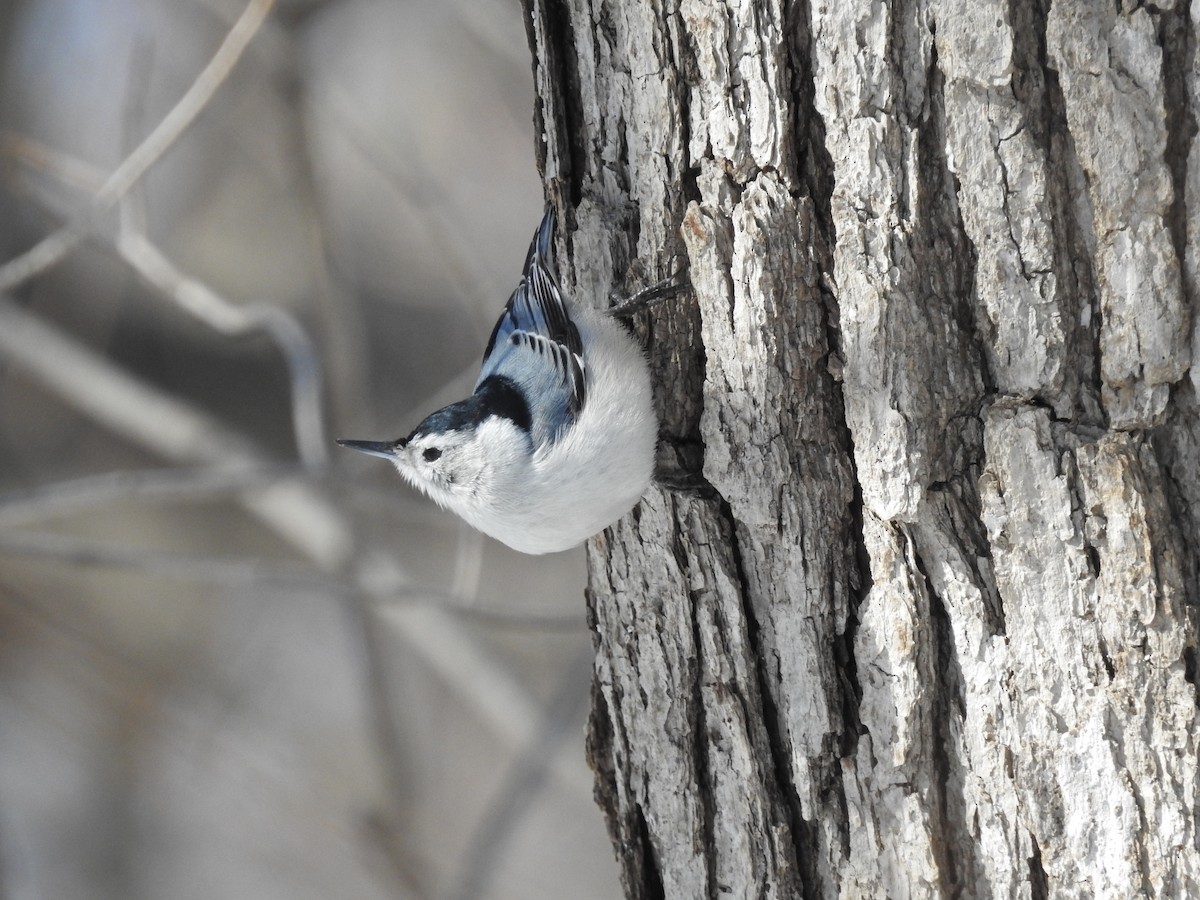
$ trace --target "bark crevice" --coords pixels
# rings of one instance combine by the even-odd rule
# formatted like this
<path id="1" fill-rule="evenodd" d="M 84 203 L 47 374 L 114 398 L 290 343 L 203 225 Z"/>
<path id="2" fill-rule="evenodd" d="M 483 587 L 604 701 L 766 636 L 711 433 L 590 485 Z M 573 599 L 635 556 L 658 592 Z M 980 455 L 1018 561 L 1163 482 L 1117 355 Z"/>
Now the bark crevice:
<path id="1" fill-rule="evenodd" d="M 1171 176 L 1173 195 L 1166 217 L 1178 260 L 1181 264 L 1185 296 L 1192 296 L 1197 286 L 1191 284 L 1189 267 L 1182 264 L 1188 252 L 1188 209 L 1187 204 L 1188 158 L 1198 131 L 1196 117 L 1188 101 L 1187 76 L 1190 70 L 1196 39 L 1191 14 L 1191 0 L 1181 0 L 1172 8 L 1157 11 L 1159 41 L 1162 48 L 1162 72 L 1166 138 L 1164 157 Z"/>
<path id="2" fill-rule="evenodd" d="M 557 89 L 554 115 L 560 121 L 547 123 L 544 111 L 545 97 L 538 106 L 541 113 L 539 133 L 548 139 L 552 137 L 562 142 L 560 153 L 556 154 L 559 163 L 558 180 L 566 189 L 566 196 L 572 207 L 577 207 L 582 199 L 584 174 L 588 169 L 586 136 L 588 132 L 582 117 L 584 106 L 581 97 L 580 77 L 570 3 L 565 0 L 545 0 L 544 4 L 531 0 L 522 0 L 526 6 L 526 15 L 532 18 L 531 6 L 544 14 L 546 38 L 541 59 L 551 70 L 546 82 Z M 545 171 L 544 148 L 539 156 L 539 167 Z"/>
<path id="3" fill-rule="evenodd" d="M 1028 878 L 1031 900 L 1049 900 L 1050 894 L 1048 877 L 1043 865 L 1040 847 L 1035 837 L 1031 836 L 1032 853 L 1028 860 Z"/>
<path id="4" fill-rule="evenodd" d="M 666 900 L 666 891 L 657 862 L 653 843 L 645 815 L 639 804 L 634 809 L 637 844 L 643 861 L 640 872 L 643 877 L 639 885 L 640 889 L 635 895 L 643 900 Z"/>
<path id="5" fill-rule="evenodd" d="M 789 38 L 787 44 L 793 96 L 791 128 L 797 148 L 797 180 L 805 185 L 815 213 L 816 227 L 826 246 L 832 245 L 834 230 L 831 206 L 834 186 L 832 174 L 834 170 L 827 146 L 824 120 L 816 108 L 810 0 L 794 0 L 787 8 L 786 28 Z M 832 268 L 828 260 L 821 259 L 821 272 L 828 272 Z"/>
<path id="6" fill-rule="evenodd" d="M 691 591 L 690 596 L 693 608 L 691 619 L 693 631 L 693 643 L 697 657 L 695 661 L 695 676 L 692 687 L 691 707 L 694 718 L 691 725 L 693 739 L 692 752 L 694 756 L 696 770 L 708 778 L 714 777 L 708 750 L 709 730 L 702 686 L 702 680 L 705 667 L 703 657 L 703 636 L 700 632 L 702 618 L 694 608 L 704 601 L 702 592 Z M 714 799 L 710 785 L 701 783 L 698 787 L 696 800 L 700 807 L 701 837 L 706 847 L 716 847 L 715 812 L 713 808 Z M 715 854 L 705 853 L 704 860 L 706 873 L 705 886 L 708 897 L 715 897 L 717 876 Z M 680 563 L 686 565 L 686 553 Z"/>
<path id="7" fill-rule="evenodd" d="M 940 689 L 935 694 L 929 709 L 933 783 L 929 786 L 936 798 L 933 806 L 941 825 L 937 831 L 948 836 L 964 834 L 967 822 L 967 808 L 962 792 L 962 779 L 951 749 L 959 745 L 957 735 L 965 719 L 965 688 L 949 612 L 930 575 L 915 541 L 905 535 L 929 605 L 933 662 Z M 979 866 L 973 841 L 935 841 L 932 846 L 944 894 L 955 897 L 963 886 L 978 883 Z M 958 729 L 952 727 L 951 717 L 956 717 Z M 956 852 L 963 855 L 956 859 Z"/>
<path id="8" fill-rule="evenodd" d="M 804 900 L 820 900 L 815 862 L 818 857 L 818 838 L 814 823 L 807 822 L 804 817 L 791 766 L 791 749 L 780 724 L 780 718 L 765 657 L 768 650 L 761 637 L 761 626 L 750 598 L 752 587 L 746 568 L 738 530 L 740 526 L 728 502 L 721 498 L 721 514 L 728 532 L 731 557 L 738 582 L 742 608 L 747 628 L 747 641 L 756 662 L 754 668 L 760 699 L 763 705 L 763 722 L 775 784 L 780 792 L 780 800 L 787 815 L 792 838 L 791 844 Z"/>

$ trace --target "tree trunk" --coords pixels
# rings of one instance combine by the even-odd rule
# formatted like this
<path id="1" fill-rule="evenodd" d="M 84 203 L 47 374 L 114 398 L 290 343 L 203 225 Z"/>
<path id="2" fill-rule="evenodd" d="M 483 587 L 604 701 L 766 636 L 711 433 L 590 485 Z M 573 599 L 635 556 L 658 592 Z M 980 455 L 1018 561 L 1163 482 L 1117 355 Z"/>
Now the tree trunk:
<path id="1" fill-rule="evenodd" d="M 1200 97 L 1199 4 L 966 0 L 885 3 L 764 0 L 526 0 L 538 95 L 539 166 L 564 219 L 561 256 L 566 289 L 598 299 L 657 280 L 686 256 L 695 296 L 643 315 L 663 423 L 662 469 L 690 489 L 655 487 L 631 514 L 589 545 L 590 601 L 597 653 L 589 751 L 629 897 L 1178 897 L 1200 893 L 1197 780 L 1197 539 L 1200 534 L 1200 424 L 1191 322 L 1197 310 L 1200 153 L 1192 152 Z"/>

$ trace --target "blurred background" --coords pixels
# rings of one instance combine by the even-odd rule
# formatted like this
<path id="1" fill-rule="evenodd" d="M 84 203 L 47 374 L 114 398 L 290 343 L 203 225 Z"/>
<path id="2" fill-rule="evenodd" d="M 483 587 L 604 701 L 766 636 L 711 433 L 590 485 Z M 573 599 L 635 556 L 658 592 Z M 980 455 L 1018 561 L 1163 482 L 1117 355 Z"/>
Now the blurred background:
<path id="1" fill-rule="evenodd" d="M 543 204 L 534 162 L 532 69 L 518 0 L 11 0 L 0 4 L 0 774 L 0 900 L 76 898 L 609 898 L 619 896 L 615 868 L 582 748 L 592 657 L 584 616 L 582 552 L 524 558 L 472 532 L 415 495 L 385 463 L 334 447 L 333 437 L 397 438 L 436 407 L 468 394 L 490 328 L 514 285 Z"/>

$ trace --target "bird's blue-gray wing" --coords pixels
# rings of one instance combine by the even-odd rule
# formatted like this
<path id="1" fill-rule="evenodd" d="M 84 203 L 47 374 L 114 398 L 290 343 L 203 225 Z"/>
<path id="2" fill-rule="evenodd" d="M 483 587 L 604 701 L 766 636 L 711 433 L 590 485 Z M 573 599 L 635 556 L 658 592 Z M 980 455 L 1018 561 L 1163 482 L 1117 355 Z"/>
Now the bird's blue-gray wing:
<path id="1" fill-rule="evenodd" d="M 494 329 L 485 351 L 477 386 L 491 376 L 500 376 L 512 380 L 526 397 L 532 416 L 532 437 L 535 445 L 554 441 L 564 428 L 574 422 L 586 400 L 585 368 L 582 345 L 577 327 L 571 318 L 558 287 L 553 249 L 554 213 L 548 209 L 531 243 L 521 282 L 510 298 Z"/>

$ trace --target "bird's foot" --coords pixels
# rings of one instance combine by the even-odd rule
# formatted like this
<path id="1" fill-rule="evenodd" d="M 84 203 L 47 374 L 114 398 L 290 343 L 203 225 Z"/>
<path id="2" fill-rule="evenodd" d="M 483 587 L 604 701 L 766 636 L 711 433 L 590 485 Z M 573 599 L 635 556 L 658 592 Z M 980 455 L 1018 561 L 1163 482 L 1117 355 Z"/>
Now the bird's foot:
<path id="1" fill-rule="evenodd" d="M 626 298 L 610 294 L 610 305 L 608 312 L 614 317 L 625 320 L 642 311 L 690 289 L 691 285 L 690 280 L 687 276 L 687 266 L 685 262 L 679 269 L 666 278 Z"/>

